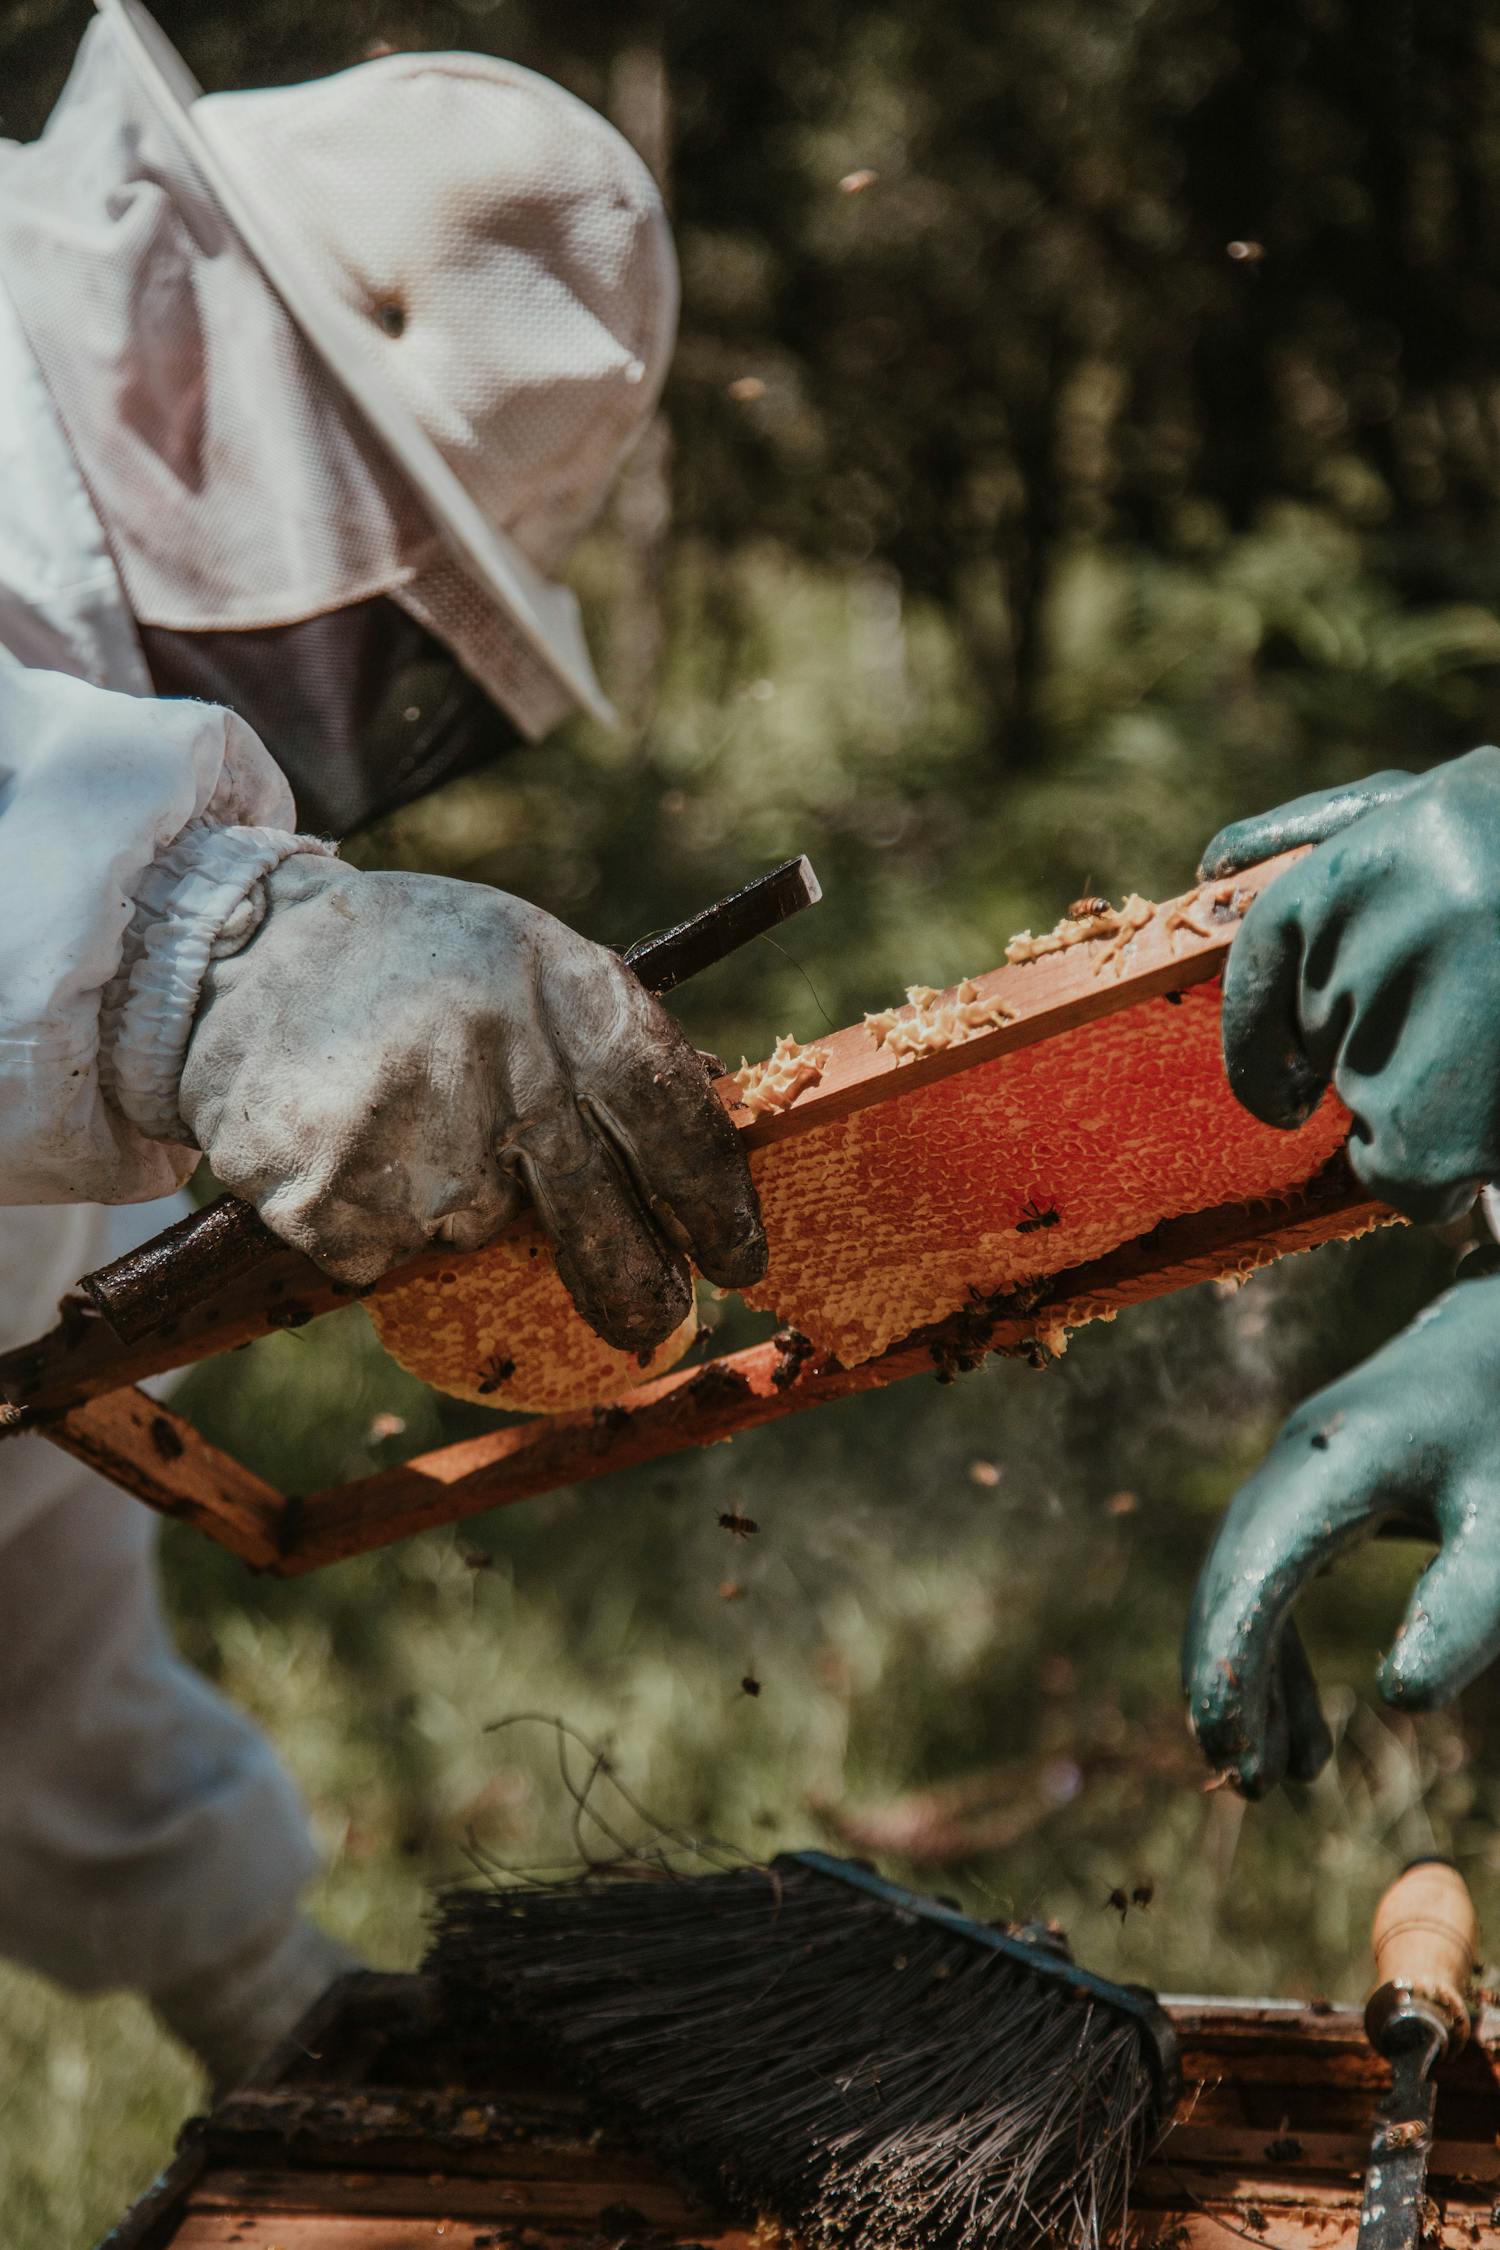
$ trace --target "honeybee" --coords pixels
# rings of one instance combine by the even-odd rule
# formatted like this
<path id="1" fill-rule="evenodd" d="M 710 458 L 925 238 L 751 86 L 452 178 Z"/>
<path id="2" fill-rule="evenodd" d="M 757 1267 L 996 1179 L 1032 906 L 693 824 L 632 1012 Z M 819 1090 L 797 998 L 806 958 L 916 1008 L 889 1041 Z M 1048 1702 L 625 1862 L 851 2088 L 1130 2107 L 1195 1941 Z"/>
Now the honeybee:
<path id="1" fill-rule="evenodd" d="M 497 1351 L 482 1363 L 477 1373 L 476 1387 L 481 1395 L 488 1396 L 502 1387 L 515 1372 L 515 1360 Z"/>
<path id="2" fill-rule="evenodd" d="M 1141 1909 L 1148 1907 L 1154 1896 L 1154 1884 L 1148 1880 L 1136 1883 L 1128 1892 L 1121 1884 L 1111 1888 L 1104 1903 L 1105 1907 L 1118 1913 L 1123 1923 L 1131 1906 Z"/>
<path id="3" fill-rule="evenodd" d="M 736 1539 L 747 1539 L 757 1534 L 760 1528 L 757 1521 L 739 1513 L 733 1508 L 720 1513 L 718 1520 L 720 1526 Z"/>
<path id="4" fill-rule="evenodd" d="M 1022 1215 L 1015 1228 L 1018 1233 L 1027 1234 L 1060 1224 L 1060 1213 L 1055 1203 L 1040 1204 L 1035 1197 L 1028 1197 L 1021 1207 Z"/>
<path id="5" fill-rule="evenodd" d="M 1109 900 L 1093 895 L 1088 895 L 1073 902 L 1068 909 L 1068 919 L 1077 922 L 1096 918 L 1109 914 L 1112 910 Z"/>

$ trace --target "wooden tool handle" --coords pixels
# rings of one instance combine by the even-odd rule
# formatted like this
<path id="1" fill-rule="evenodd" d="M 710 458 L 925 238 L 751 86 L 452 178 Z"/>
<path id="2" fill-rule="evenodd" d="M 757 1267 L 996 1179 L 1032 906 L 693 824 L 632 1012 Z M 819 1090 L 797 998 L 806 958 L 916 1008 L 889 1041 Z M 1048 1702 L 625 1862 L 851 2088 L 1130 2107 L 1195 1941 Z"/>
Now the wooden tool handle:
<path id="1" fill-rule="evenodd" d="M 285 1248 L 250 1204 L 227 1192 L 162 1232 L 135 1251 L 80 1279 L 79 1286 L 125 1342 L 134 1342 L 158 1330 L 169 1317 L 201 1302 Z"/>
<path id="2" fill-rule="evenodd" d="M 1447 1860 L 1432 1858 L 1415 1861 L 1388 1887 L 1376 1909 L 1372 1929 L 1377 1981 L 1365 2014 L 1373 2043 L 1382 2045 L 1379 2033 L 1397 2010 L 1413 2001 L 1426 2004 L 1444 2021 L 1452 2047 L 1462 2046 L 1469 2029 L 1469 1996 L 1480 1938 L 1476 1911 L 1462 1874 Z"/>
<path id="3" fill-rule="evenodd" d="M 125 1344 L 136 1343 L 286 1247 L 247 1202 L 227 1193 L 134 1251 L 82 1278 L 78 1284 Z M 627 963 L 647 990 L 660 997 L 821 898 L 821 890 L 809 860 L 804 855 L 785 862 L 681 924 L 643 940 L 626 953 Z"/>

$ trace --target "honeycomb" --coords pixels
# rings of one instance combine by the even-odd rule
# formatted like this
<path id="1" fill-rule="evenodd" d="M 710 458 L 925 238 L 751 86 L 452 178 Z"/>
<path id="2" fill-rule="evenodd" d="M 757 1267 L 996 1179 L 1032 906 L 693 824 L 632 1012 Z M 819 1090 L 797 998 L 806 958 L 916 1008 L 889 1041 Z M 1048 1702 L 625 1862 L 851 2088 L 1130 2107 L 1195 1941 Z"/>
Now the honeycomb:
<path id="1" fill-rule="evenodd" d="M 1174 1002 L 1159 997 L 871 1105 L 751 1154 L 771 1251 L 767 1277 L 747 1297 L 853 1366 L 915 1328 L 955 1312 L 971 1288 L 986 1294 L 1080 1264 L 1139 1236 L 1167 1217 L 1287 1194 L 1310 1178 L 1345 1141 L 1349 1116 L 1331 1097 L 1295 1134 L 1260 1125 L 1234 1101 L 1225 1080 L 1219 1042 L 1219 984 L 1192 987 Z"/>
<path id="2" fill-rule="evenodd" d="M 470 1401 L 534 1413 L 557 1413 L 616 1399 L 676 1364 L 698 1333 L 695 1310 L 643 1365 L 638 1356 L 609 1347 L 579 1318 L 556 1271 L 547 1239 L 537 1221 L 527 1218 L 487 1248 L 369 1299 L 366 1306 L 381 1343 L 399 1363 L 441 1390 Z"/>
<path id="3" fill-rule="evenodd" d="M 1140 1001 L 1113 1014 L 923 1084 L 891 1079 L 883 1099 L 752 1150 L 770 1248 L 768 1275 L 747 1297 L 853 1367 L 914 1329 L 957 1312 L 973 1289 L 987 1295 L 1091 1260 L 1173 1218 L 1223 1205 L 1283 1198 L 1303 1186 L 1345 1142 L 1349 1115 L 1330 1095 L 1303 1128 L 1290 1134 L 1259 1125 L 1230 1096 L 1220 1059 L 1218 982 Z M 692 1340 L 689 1322 L 644 1366 L 600 1343 L 571 1309 L 540 1230 L 532 1224 L 448 1268 L 374 1296 L 368 1306 L 386 1348 L 421 1377 L 463 1397 L 547 1413 L 614 1399 L 672 1365 Z M 919 1034 L 930 997 L 921 991 L 893 1020 Z M 1123 911 L 1117 927 L 1093 934 L 1127 941 L 1138 925 Z"/>

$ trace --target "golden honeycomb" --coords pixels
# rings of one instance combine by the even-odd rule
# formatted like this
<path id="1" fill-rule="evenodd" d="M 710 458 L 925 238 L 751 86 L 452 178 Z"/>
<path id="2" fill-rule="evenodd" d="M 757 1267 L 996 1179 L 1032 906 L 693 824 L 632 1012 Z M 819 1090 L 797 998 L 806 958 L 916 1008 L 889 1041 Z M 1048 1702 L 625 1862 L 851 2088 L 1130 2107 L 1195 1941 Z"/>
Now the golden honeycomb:
<path id="1" fill-rule="evenodd" d="M 404 1366 L 442 1391 L 479 1403 L 537 1413 L 556 1413 L 616 1399 L 677 1363 L 697 1333 L 696 1311 L 645 1361 L 606 1345 L 578 1316 L 557 1273 L 546 1236 L 537 1221 L 526 1218 L 485 1249 L 371 1298 L 366 1306 L 382 1345 Z"/>
<path id="2" fill-rule="evenodd" d="M 985 1294 L 1097 1258 L 1169 1217 L 1286 1194 L 1309 1179 L 1344 1142 L 1349 1115 L 1330 1097 L 1302 1129 L 1290 1134 L 1261 1125 L 1235 1102 L 1225 1080 L 1219 1042 L 1219 986 L 1215 981 L 1170 1000 L 1156 996 L 1093 1023 L 917 1087 L 758 1150 L 751 1157 L 772 1253 L 766 1280 L 747 1296 L 852 1366 L 910 1331 L 960 1309 L 971 1287 Z"/>
<path id="3" fill-rule="evenodd" d="M 1138 1002 L 1104 1018 L 914 1087 L 892 1078 L 881 1100 L 755 1149 L 751 1158 L 772 1251 L 767 1276 L 747 1297 L 853 1367 L 914 1329 L 956 1312 L 968 1299 L 1082 1264 L 1147 1233 L 1160 1221 L 1219 1206 L 1282 1198 L 1306 1183 L 1346 1140 L 1349 1115 L 1330 1095 L 1302 1129 L 1288 1134 L 1257 1123 L 1231 1097 L 1220 1056 L 1218 983 Z M 646 1366 L 600 1343 L 572 1310 L 539 1228 L 528 1224 L 485 1251 L 370 1300 L 370 1311 L 386 1348 L 418 1375 L 458 1395 L 547 1413 L 612 1400 L 674 1363 L 692 1339 L 690 1322 Z"/>

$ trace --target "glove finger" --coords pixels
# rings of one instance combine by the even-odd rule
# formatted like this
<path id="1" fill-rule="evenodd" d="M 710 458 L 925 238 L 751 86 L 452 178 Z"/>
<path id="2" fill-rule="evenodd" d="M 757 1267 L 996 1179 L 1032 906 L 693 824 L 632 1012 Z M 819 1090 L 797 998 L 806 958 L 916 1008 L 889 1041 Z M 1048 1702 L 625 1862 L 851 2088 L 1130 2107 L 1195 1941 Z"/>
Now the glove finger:
<path id="1" fill-rule="evenodd" d="M 690 1252 L 708 1279 L 726 1288 L 747 1288 L 764 1277 L 767 1246 L 757 1197 L 740 1136 L 708 1082 L 700 1057 L 668 1019 L 662 1018 L 668 1033 L 644 1047 L 623 1051 L 600 1082 L 581 1095 L 628 1165 L 643 1200 L 671 1239 Z"/>
<path id="2" fill-rule="evenodd" d="M 263 1121 L 255 1148 L 274 1185 L 255 1194 L 267 1223 L 342 1281 L 365 1284 L 434 1238 L 470 1250 L 490 1240 L 515 1214 L 525 1197 L 512 1167 L 499 1164 L 494 1153 L 492 1072 L 486 1059 L 462 1043 L 412 1037 L 384 1056 L 376 1097 L 351 1121 L 347 1087 L 332 1069 L 316 1089 L 305 1091 L 280 1133 Z M 235 1086 L 244 1107 L 254 1101 L 259 1088 L 247 1070 Z M 225 1183 L 246 1191 L 239 1177 Z"/>
<path id="3" fill-rule="evenodd" d="M 1281 1678 L 1281 1659 L 1279 1650 L 1269 1669 L 1261 1728 L 1259 1761 L 1252 1776 L 1238 1776 L 1238 1787 L 1244 1796 L 1257 1800 L 1271 1793 L 1285 1777 L 1288 1753 L 1288 1719 Z"/>
<path id="4" fill-rule="evenodd" d="M 1404 1159 L 1402 1141 L 1388 1153 L 1381 1148 L 1362 1117 L 1358 1113 L 1345 1150 L 1351 1171 L 1372 1195 L 1415 1224 L 1441 1226 L 1463 1217 L 1472 1207 L 1483 1181 L 1475 1175 L 1456 1183 L 1426 1182 L 1412 1177 L 1412 1168 Z M 1435 1134 L 1424 1143 L 1428 1150 L 1441 1145 Z M 1414 1159 L 1415 1168 L 1422 1169 L 1422 1157 Z"/>
<path id="5" fill-rule="evenodd" d="M 466 1252 L 485 1246 L 515 1216 L 525 1200 L 519 1177 L 502 1175 L 496 1183 L 484 1182 L 476 1191 L 466 1182 L 435 1208 L 428 1222 L 429 1238 Z"/>
<path id="6" fill-rule="evenodd" d="M 1420 778 L 1398 770 L 1386 770 L 1357 783 L 1306 794 L 1274 810 L 1226 825 L 1213 837 L 1204 852 L 1199 869 L 1200 881 L 1227 877 L 1294 847 L 1320 843 L 1377 806 L 1401 800 Z"/>
<path id="7" fill-rule="evenodd" d="M 434 1239 L 468 1251 L 489 1242 L 520 1208 L 525 1198 L 517 1180 L 492 1168 L 478 1180 L 456 1176 L 451 1170 L 388 1163 L 363 1176 L 353 1168 L 340 1171 L 330 1180 L 311 1187 L 306 1177 L 291 1174 L 257 1200 L 260 1213 L 272 1230 L 338 1280 L 352 1286 L 365 1286 Z M 245 1193 L 242 1184 L 226 1177 L 225 1183 Z"/>
<path id="8" fill-rule="evenodd" d="M 1245 1794 L 1263 1798 L 1281 1782 L 1310 1782 L 1329 1755 L 1329 1739 L 1302 1636 L 1290 1617 L 1283 1626 L 1266 1692 L 1266 1726 L 1255 1786 L 1241 1786 Z"/>
<path id="9" fill-rule="evenodd" d="M 1285 1779 L 1299 1783 L 1311 1781 L 1323 1769 L 1332 1752 L 1333 1744 L 1303 1640 L 1294 1620 L 1289 1618 L 1282 1631 L 1278 1660 L 1279 1695 L 1285 1711 L 1287 1734 Z"/>
<path id="10" fill-rule="evenodd" d="M 766 1248 L 759 1207 L 740 1137 L 710 1085 L 703 1063 L 679 1026 L 616 957 L 576 939 L 570 948 L 553 948 L 545 963 L 544 1006 L 549 1033 L 578 1096 L 586 1102 L 595 1128 L 610 1139 L 665 1236 L 692 1254 L 707 1277 L 725 1287 L 748 1287 L 765 1272 Z"/>
<path id="11" fill-rule="evenodd" d="M 1500 1544 L 1484 1521 L 1493 1509 L 1493 1492 L 1486 1491 L 1442 1513 L 1455 1526 L 1445 1534 L 1443 1546 L 1418 1581 L 1391 1649 L 1377 1674 L 1380 1691 L 1389 1703 L 1408 1710 L 1426 1709 L 1451 1700 L 1500 1655 Z"/>
<path id="12" fill-rule="evenodd" d="M 524 1119 L 502 1142 L 502 1153 L 514 1161 L 555 1248 L 558 1272 L 582 1318 L 608 1343 L 622 1350 L 645 1351 L 663 1342 L 686 1316 L 692 1305 L 692 1285 L 687 1266 L 647 1217 L 615 1155 L 587 1124 L 571 1097 L 565 1095 L 554 1110 Z"/>
<path id="13" fill-rule="evenodd" d="M 1332 1746 L 1305 1648 L 1295 1622 L 1289 1618 L 1282 1630 L 1270 1675 L 1263 1746 L 1253 1787 L 1241 1784 L 1244 1795 L 1261 1798 L 1283 1781 L 1304 1782 L 1312 1780 L 1326 1762 Z"/>
<path id="14" fill-rule="evenodd" d="M 1399 1483 L 1386 1474 L 1388 1453 L 1365 1413 L 1339 1411 L 1337 1389 L 1314 1400 L 1292 1417 L 1272 1453 L 1232 1502 L 1196 1587 L 1184 1647 L 1183 1674 L 1192 1727 L 1210 1762 L 1232 1770 L 1245 1794 L 1257 1797 L 1281 1778 L 1270 1733 L 1272 1687 L 1278 1684 L 1285 1705 L 1287 1770 L 1316 1770 L 1320 1745 L 1315 1692 L 1298 1641 L 1282 1647 L 1290 1610 L 1302 1588 L 1331 1559 L 1401 1501 Z"/>
<path id="15" fill-rule="evenodd" d="M 1303 944 L 1299 932 L 1300 885 L 1293 869 L 1254 902 L 1232 944 L 1224 975 L 1221 1014 L 1221 1043 L 1229 1086 L 1241 1104 L 1264 1123 L 1291 1130 L 1306 1122 L 1321 1100 L 1327 1083 L 1306 1054 L 1298 1021 Z"/>

